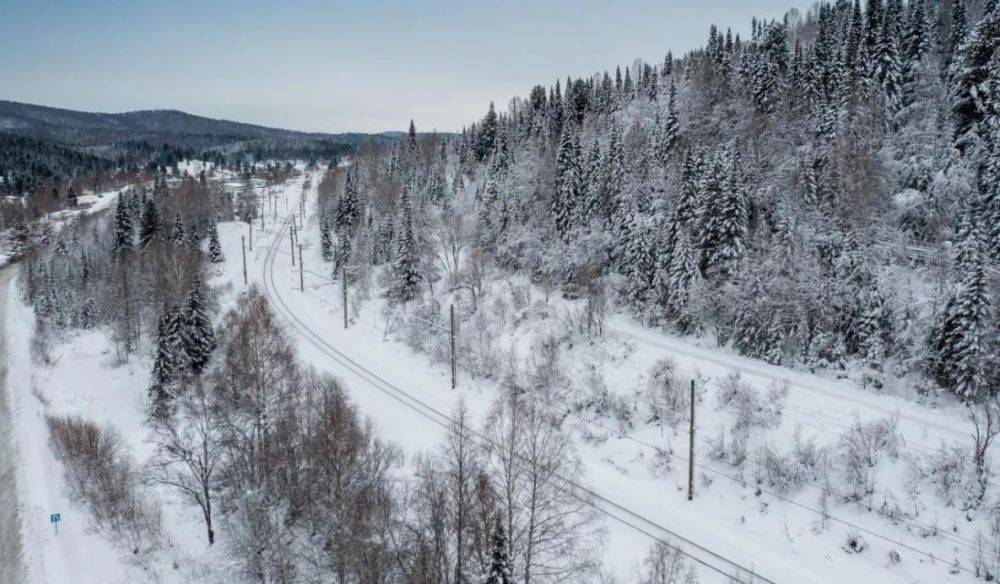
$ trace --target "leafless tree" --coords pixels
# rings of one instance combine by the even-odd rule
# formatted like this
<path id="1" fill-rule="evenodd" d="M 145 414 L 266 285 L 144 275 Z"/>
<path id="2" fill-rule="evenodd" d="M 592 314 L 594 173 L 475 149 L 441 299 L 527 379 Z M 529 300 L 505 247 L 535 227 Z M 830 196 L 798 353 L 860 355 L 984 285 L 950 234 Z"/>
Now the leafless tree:
<path id="1" fill-rule="evenodd" d="M 601 535 L 594 525 L 594 513 L 587 503 L 587 495 L 576 486 L 582 473 L 580 463 L 568 438 L 541 409 L 522 399 L 512 397 L 495 407 L 486 426 L 491 443 L 490 466 L 505 515 L 503 519 L 509 538 L 508 547 L 514 573 L 520 574 L 520 581 L 529 584 L 533 581 L 560 581 L 589 572 L 596 567 L 594 556 L 588 553 Z"/>
<path id="2" fill-rule="evenodd" d="M 216 489 L 217 471 L 222 461 L 221 428 L 216 406 L 210 392 L 201 381 L 197 380 L 192 388 L 183 393 L 175 415 L 154 419 L 154 433 L 156 444 L 156 454 L 152 462 L 150 476 L 155 482 L 176 488 L 183 495 L 197 504 L 203 513 L 209 545 L 214 544 L 213 512 L 212 493 Z"/>

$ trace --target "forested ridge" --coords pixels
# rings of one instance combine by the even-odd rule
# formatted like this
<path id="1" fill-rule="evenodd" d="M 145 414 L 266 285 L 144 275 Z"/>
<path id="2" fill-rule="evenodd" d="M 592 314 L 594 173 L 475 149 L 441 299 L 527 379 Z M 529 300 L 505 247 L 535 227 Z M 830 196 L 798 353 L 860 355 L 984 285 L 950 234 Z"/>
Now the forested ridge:
<path id="1" fill-rule="evenodd" d="M 474 216 L 475 247 L 502 265 L 575 298 L 600 281 L 646 323 L 681 333 L 708 335 L 744 354 L 774 363 L 838 369 L 860 363 L 865 380 L 879 387 L 887 376 L 920 373 L 956 394 L 971 396 L 996 391 L 998 322 L 991 301 L 1000 253 L 1000 13 L 995 2 L 873 0 L 865 2 L 818 3 L 804 15 L 792 10 L 780 21 L 753 21 L 749 38 L 711 27 L 706 46 L 677 59 L 669 52 L 658 65 L 639 61 L 616 70 L 535 87 L 504 109 L 495 107 L 447 142 L 415 135 L 353 171 L 343 197 L 330 205 L 327 240 L 344 254 L 363 240 L 369 257 L 355 260 L 394 264 L 396 299 L 406 302 L 439 276 L 416 269 L 454 206 Z M 921 391 L 935 391 L 924 379 L 912 379 Z"/>

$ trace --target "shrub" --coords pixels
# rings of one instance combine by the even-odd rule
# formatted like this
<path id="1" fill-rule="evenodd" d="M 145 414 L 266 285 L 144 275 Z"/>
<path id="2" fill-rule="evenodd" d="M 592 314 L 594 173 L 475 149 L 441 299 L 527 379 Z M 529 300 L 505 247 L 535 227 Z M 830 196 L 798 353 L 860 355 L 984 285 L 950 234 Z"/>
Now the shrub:
<path id="1" fill-rule="evenodd" d="M 117 432 L 78 418 L 48 416 L 46 420 L 49 429 L 51 445 L 55 456 L 63 463 L 70 497 L 86 504 L 97 527 L 107 529 L 115 536 L 122 538 L 136 555 L 153 547 L 159 535 L 160 516 L 141 489 L 140 476 L 133 465 Z"/>

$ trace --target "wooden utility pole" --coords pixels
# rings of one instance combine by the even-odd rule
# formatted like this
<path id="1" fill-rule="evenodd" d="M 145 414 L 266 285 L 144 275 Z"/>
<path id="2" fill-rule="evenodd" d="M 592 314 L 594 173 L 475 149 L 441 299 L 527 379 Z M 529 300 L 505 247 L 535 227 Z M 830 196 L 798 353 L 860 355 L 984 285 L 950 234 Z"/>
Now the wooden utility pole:
<path id="1" fill-rule="evenodd" d="M 348 284 L 347 281 L 347 277 L 346 262 L 342 269 L 342 295 L 343 315 L 344 329 L 348 329 L 348 318 L 347 289 Z"/>
<path id="2" fill-rule="evenodd" d="M 450 304 L 450 343 L 451 365 L 451 385 L 452 389 L 456 389 L 457 383 L 456 345 L 456 322 L 455 318 L 454 305 Z"/>
<path id="3" fill-rule="evenodd" d="M 248 283 L 247 267 L 246 258 L 246 240 L 245 236 L 241 236 L 242 262 L 244 281 L 245 285 L 249 284 Z"/>
<path id="4" fill-rule="evenodd" d="M 293 268 L 296 264 L 295 259 L 295 244 L 294 229 L 294 225 L 292 225 L 289 230 L 290 240 L 290 247 L 292 264 Z"/>
<path id="5" fill-rule="evenodd" d="M 252 221 L 248 223 L 249 241 L 249 250 L 253 252 L 253 242 L 252 231 L 253 233 L 252 225 Z"/>
<path id="6" fill-rule="evenodd" d="M 304 267 L 302 255 L 302 245 L 301 242 L 298 246 L 299 257 L 300 277 L 300 291 L 304 293 Z"/>
<path id="7" fill-rule="evenodd" d="M 692 378 L 690 386 L 690 434 L 689 457 L 689 468 L 688 497 L 689 501 L 693 499 L 694 476 L 695 458 L 695 381 Z"/>

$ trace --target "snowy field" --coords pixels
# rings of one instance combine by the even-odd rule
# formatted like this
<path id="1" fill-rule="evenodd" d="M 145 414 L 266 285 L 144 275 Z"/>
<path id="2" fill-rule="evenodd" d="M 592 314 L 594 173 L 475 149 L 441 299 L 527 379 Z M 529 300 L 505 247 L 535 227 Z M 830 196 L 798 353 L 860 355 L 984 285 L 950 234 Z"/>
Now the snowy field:
<path id="1" fill-rule="evenodd" d="M 656 361 L 669 356 L 678 377 L 698 381 L 695 498 L 687 502 L 687 424 L 654 424 L 638 418 L 629 424 L 586 410 L 565 412 L 585 469 L 585 486 L 594 492 L 590 500 L 606 527 L 603 559 L 622 582 L 634 581 L 638 564 L 656 539 L 672 543 L 696 560 L 702 582 L 729 581 L 728 575 L 753 572 L 761 582 L 973 582 L 968 568 L 977 530 L 986 528 L 923 488 L 904 491 L 908 459 L 932 453 L 941 443 L 968 443 L 969 425 L 961 409 L 947 404 L 927 405 L 861 388 L 853 383 L 777 367 L 641 327 L 623 315 L 611 315 L 603 338 L 574 343 L 562 363 L 572 379 L 603 379 L 609 394 L 636 403 Z M 31 361 L 33 318 L 11 286 L 7 291 L 6 356 L 17 438 L 25 563 L 29 582 L 80 583 L 217 581 L 225 577 L 226 567 L 207 548 L 198 510 L 161 488 L 155 489 L 165 538 L 153 556 L 137 560 L 93 530 L 85 509 L 65 498 L 61 466 L 49 450 L 45 414 L 76 415 L 116 428 L 139 464 L 153 451 L 143 419 L 151 360 L 144 355 L 116 367 L 110 342 L 102 332 L 73 333 L 54 342 L 46 364 Z M 303 176 L 269 193 L 265 200 L 266 222 L 252 226 L 254 246 L 246 258 L 249 284 L 261 287 L 297 342 L 300 356 L 317 368 L 337 375 L 382 435 L 413 455 L 435 448 L 446 431 L 442 424 L 461 398 L 481 420 L 501 391 L 496 380 L 476 379 L 460 370 L 458 390 L 451 390 L 448 368 L 401 342 L 378 296 L 360 304 L 348 290 L 357 312 L 344 330 L 340 282 L 331 281 L 320 255 L 315 204 L 319 174 L 312 175 L 313 189 L 303 192 Z M 806 484 L 786 495 L 708 456 L 733 412 L 717 406 L 719 382 L 735 371 L 764 397 L 771 388 L 787 387 L 779 422 L 758 437 L 784 452 L 799 440 L 833 445 L 854 424 L 894 418 L 902 441 L 895 456 L 881 455 L 877 471 L 879 488 L 868 501 L 840 503 L 835 496 L 821 502 L 822 485 Z M 240 237 L 250 235 L 246 223 L 219 224 L 226 263 L 211 267 L 219 314 L 228 309 L 244 289 Z M 507 329 L 513 354 L 521 354 L 527 339 L 555 327 L 573 303 L 553 298 L 544 302 L 540 291 L 532 290 L 528 305 L 539 308 Z M 305 264 L 291 266 L 289 230 L 301 199 L 305 197 L 305 226 L 299 236 Z M 868 547 L 858 554 L 843 550 L 849 534 L 861 535 Z M 48 520 L 53 512 L 62 515 L 58 534 Z M 886 513 L 894 504 L 907 513 Z"/>

